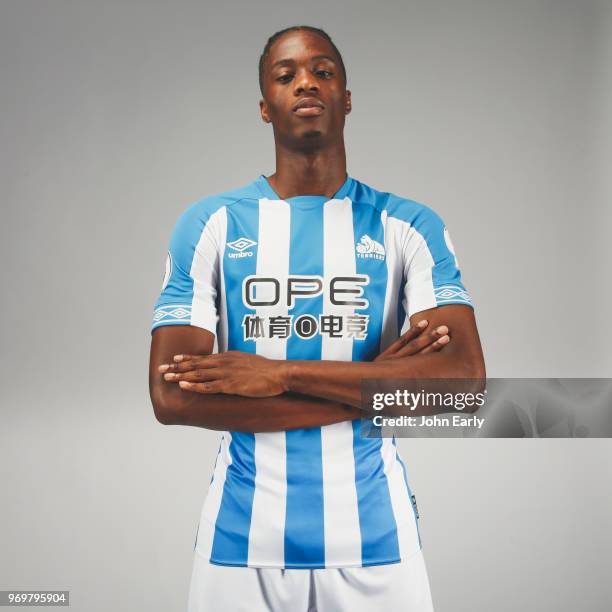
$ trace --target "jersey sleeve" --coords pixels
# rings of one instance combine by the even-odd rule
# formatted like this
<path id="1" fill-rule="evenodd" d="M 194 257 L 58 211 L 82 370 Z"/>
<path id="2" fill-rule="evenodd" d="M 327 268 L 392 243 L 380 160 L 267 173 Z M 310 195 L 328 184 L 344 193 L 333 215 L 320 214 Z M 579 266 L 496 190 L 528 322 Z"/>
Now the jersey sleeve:
<path id="1" fill-rule="evenodd" d="M 420 311 L 448 304 L 463 304 L 473 307 L 471 299 L 462 281 L 455 251 L 448 231 L 442 219 L 430 208 L 422 206 L 414 219 L 406 237 L 404 249 L 404 274 L 405 282 L 403 296 L 403 306 L 408 318 Z"/>
<path id="2" fill-rule="evenodd" d="M 194 205 L 183 213 L 176 222 L 171 238 L 166 261 L 166 269 L 161 292 L 155 304 L 152 329 L 166 325 L 190 325 L 204 328 L 215 334 L 218 320 L 217 291 L 219 260 L 219 252 L 215 229 L 215 214 L 210 215 L 200 207 Z"/>

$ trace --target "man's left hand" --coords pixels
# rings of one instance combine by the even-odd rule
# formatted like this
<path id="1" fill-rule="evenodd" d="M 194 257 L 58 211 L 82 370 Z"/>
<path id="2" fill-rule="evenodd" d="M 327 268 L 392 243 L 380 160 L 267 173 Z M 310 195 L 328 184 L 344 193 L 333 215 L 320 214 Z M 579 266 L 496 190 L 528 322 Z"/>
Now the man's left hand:
<path id="1" fill-rule="evenodd" d="M 164 375 L 164 379 L 170 382 L 177 382 L 182 389 L 207 394 L 224 393 L 252 397 L 270 397 L 279 395 L 287 391 L 284 381 L 284 371 L 283 362 L 266 358 L 262 356 L 239 351 L 229 351 L 205 356 L 191 355 L 174 355 L 174 363 L 161 365 L 158 369 Z"/>

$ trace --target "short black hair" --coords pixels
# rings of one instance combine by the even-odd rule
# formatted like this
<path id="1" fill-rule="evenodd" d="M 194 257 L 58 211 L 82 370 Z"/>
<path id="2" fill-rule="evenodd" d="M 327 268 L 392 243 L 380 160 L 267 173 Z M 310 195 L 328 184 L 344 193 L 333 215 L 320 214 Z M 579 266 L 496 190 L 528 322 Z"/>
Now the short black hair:
<path id="1" fill-rule="evenodd" d="M 330 43 L 338 58 L 344 77 L 346 87 L 347 78 L 346 71 L 341 54 L 329 35 L 323 30 L 314 26 L 302 25 L 295 25 L 283 29 L 276 32 L 269 38 L 259 59 L 259 84 L 262 95 L 263 95 L 263 76 L 265 61 L 274 42 L 287 32 L 305 30 L 317 34 L 326 40 Z"/>

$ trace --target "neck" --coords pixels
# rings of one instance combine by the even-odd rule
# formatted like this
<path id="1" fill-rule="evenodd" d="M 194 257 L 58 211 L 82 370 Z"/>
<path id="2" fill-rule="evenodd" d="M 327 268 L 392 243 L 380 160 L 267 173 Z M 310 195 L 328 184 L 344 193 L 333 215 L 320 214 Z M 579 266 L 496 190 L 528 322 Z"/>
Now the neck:
<path id="1" fill-rule="evenodd" d="M 344 145 L 344 140 L 323 149 L 308 151 L 300 151 L 286 148 L 280 143 L 276 142 L 276 172 L 267 178 L 274 191 L 283 199 L 303 195 L 321 195 L 331 198 L 339 189 L 346 180 L 346 157 Z"/>

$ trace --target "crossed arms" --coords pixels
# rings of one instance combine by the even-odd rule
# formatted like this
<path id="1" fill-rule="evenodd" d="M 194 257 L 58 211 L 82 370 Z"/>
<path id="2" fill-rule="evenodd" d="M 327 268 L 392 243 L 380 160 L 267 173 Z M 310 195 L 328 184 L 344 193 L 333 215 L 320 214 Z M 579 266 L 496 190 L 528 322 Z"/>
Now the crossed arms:
<path id="1" fill-rule="evenodd" d="M 162 326 L 153 331 L 149 371 L 150 395 L 156 417 L 162 424 L 178 424 L 232 431 L 265 432 L 314 427 L 360 418 L 361 383 L 362 379 L 456 378 L 485 379 L 485 365 L 473 311 L 469 306 L 456 304 L 434 308 L 414 314 L 410 319 L 411 329 L 372 362 L 312 361 L 271 360 L 254 354 L 232 351 L 212 355 L 214 336 L 210 331 L 190 326 Z M 431 414 L 431 408 L 421 407 L 413 415 Z M 448 332 L 453 340 L 446 343 L 437 341 Z M 422 320 L 429 322 L 425 329 L 416 326 Z M 182 355 L 183 359 L 175 360 L 174 355 Z M 448 330 L 435 331 L 444 325 Z"/>

